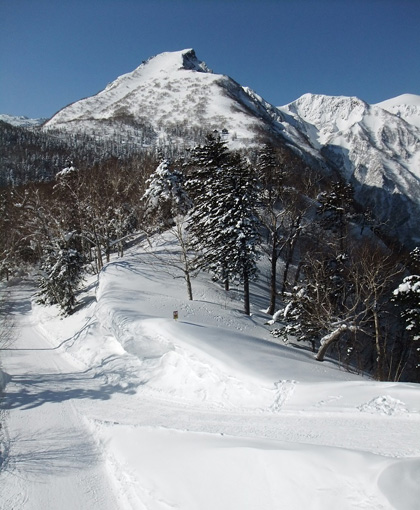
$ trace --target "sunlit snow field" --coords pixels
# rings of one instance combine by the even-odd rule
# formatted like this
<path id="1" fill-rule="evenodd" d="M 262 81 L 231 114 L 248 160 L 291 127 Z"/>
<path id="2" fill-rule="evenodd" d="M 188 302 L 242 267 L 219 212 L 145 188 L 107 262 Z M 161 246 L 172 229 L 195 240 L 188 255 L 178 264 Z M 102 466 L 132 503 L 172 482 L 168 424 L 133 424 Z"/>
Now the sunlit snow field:
<path id="1" fill-rule="evenodd" d="M 2 353 L 3 378 L 7 383 L 3 400 L 2 467 L 0 474 L 0 508 L 9 510 L 30 509 L 80 509 L 215 510 L 388 509 L 417 510 L 420 499 L 420 386 L 415 384 L 382 383 L 345 371 L 333 362 L 316 363 L 311 352 L 299 346 L 286 345 L 271 338 L 263 310 L 267 305 L 264 283 L 252 285 L 252 316 L 242 314 L 241 291 L 235 287 L 227 294 L 204 273 L 193 281 L 194 301 L 188 301 L 184 281 L 167 272 L 162 261 L 144 250 L 148 243 L 131 249 L 124 259 L 115 259 L 96 277 L 89 278 L 80 297 L 83 306 L 72 316 L 61 320 L 55 307 L 45 308 L 30 302 L 34 288 L 29 280 L 12 285 L 10 300 L 16 340 Z M 154 250 L 164 254 L 162 245 Z"/>

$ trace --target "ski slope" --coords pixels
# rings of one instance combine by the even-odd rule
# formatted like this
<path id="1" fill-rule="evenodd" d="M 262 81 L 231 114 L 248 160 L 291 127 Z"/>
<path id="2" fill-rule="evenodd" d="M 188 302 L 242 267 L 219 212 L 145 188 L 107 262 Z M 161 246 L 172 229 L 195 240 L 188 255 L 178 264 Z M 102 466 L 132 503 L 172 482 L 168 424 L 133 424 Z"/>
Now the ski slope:
<path id="1" fill-rule="evenodd" d="M 203 274 L 193 281 L 194 301 L 188 301 L 184 282 L 174 270 L 169 274 L 163 260 L 174 247 L 168 238 L 165 245 L 154 245 L 155 257 L 146 243 L 130 250 L 124 259 L 116 259 L 106 266 L 99 276 L 88 279 L 80 297 L 83 305 L 72 317 L 61 319 L 54 307 L 45 308 L 33 303 L 31 282 L 21 282 L 11 288 L 10 313 L 14 321 L 15 342 L 2 353 L 5 386 L 1 443 L 0 508 L 5 510 L 38 509 L 234 510 L 315 509 L 417 509 L 420 496 L 420 386 L 415 384 L 382 383 L 342 370 L 333 362 L 316 363 L 311 352 L 291 345 L 278 344 L 270 337 L 263 309 L 267 306 L 262 284 L 252 286 L 253 316 L 243 316 L 240 289 L 226 293 Z M 173 311 L 178 311 L 178 320 L 173 319 Z"/>

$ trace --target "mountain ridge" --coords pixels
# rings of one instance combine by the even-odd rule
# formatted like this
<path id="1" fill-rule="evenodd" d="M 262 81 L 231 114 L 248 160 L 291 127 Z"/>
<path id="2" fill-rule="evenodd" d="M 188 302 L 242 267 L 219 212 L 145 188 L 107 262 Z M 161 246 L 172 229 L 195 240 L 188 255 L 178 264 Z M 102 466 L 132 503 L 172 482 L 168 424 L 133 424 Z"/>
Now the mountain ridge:
<path id="1" fill-rule="evenodd" d="M 43 126 L 44 130 L 58 129 L 71 130 L 83 130 L 91 133 L 99 131 L 103 136 L 109 136 L 109 130 L 106 126 L 107 121 L 114 119 L 120 122 L 120 126 L 129 137 L 133 136 L 130 124 L 146 125 L 153 129 L 155 136 L 154 143 L 164 145 L 168 143 L 184 143 L 184 140 L 174 140 L 173 132 L 175 128 L 188 126 L 207 131 L 226 129 L 229 133 L 228 141 L 235 146 L 248 146 L 254 144 L 258 132 L 282 133 L 291 145 L 303 147 L 316 158 L 317 154 L 301 135 L 290 126 L 286 131 L 283 125 L 288 117 L 263 99 L 248 87 L 244 87 L 227 75 L 217 74 L 210 70 L 205 63 L 197 58 L 193 48 L 176 52 L 166 52 L 150 58 L 130 73 L 126 73 L 107 85 L 104 90 L 95 95 L 71 104 L 58 112 Z"/>
<path id="2" fill-rule="evenodd" d="M 343 177 L 354 185 L 356 199 L 373 210 L 382 223 L 387 223 L 406 243 L 410 237 L 418 244 L 419 240 L 417 221 L 420 205 L 420 131 L 415 122 L 410 122 L 389 110 L 393 108 L 403 109 L 398 98 L 391 100 L 384 105 L 371 105 L 355 97 L 304 94 L 294 102 L 278 109 L 293 116 L 300 131 L 306 134 L 311 143 L 320 150 L 325 157 L 339 168 Z"/>

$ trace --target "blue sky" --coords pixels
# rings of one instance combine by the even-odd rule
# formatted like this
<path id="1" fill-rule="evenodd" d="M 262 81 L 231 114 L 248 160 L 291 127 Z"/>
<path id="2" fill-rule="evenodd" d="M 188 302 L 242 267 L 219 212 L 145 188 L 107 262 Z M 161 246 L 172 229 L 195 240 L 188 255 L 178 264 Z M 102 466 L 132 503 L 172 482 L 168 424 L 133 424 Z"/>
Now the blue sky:
<path id="1" fill-rule="evenodd" d="M 121 74 L 131 71 L 149 57 L 162 52 L 194 48 L 198 57 L 217 73 L 227 74 L 243 85 L 249 86 L 274 105 L 283 105 L 308 92 L 332 95 L 353 95 L 374 103 L 405 93 L 420 94 L 420 0 L 96 0 L 0 0 L 0 112 L 31 117 L 49 117 L 67 104 L 96 93 Z"/>

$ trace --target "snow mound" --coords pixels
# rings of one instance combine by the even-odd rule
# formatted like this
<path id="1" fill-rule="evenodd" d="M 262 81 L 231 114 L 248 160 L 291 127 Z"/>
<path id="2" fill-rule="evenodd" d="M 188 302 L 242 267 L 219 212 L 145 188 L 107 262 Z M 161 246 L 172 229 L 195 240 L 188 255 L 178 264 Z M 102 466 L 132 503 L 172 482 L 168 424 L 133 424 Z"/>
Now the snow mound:
<path id="1" fill-rule="evenodd" d="M 362 405 L 358 408 L 361 412 L 365 412 L 375 414 L 396 415 L 408 412 L 405 403 L 399 400 L 388 395 L 383 396 L 379 396 L 373 399 L 367 403 Z"/>
<path id="2" fill-rule="evenodd" d="M 410 509 L 414 510 L 418 508 L 420 497 L 420 459 L 404 459 L 404 461 L 397 461 L 388 466 L 381 474 L 378 480 L 378 486 L 382 493 L 386 496 L 393 508 L 398 509 Z M 398 491 L 394 491 L 395 487 L 398 487 Z"/>
<path id="3" fill-rule="evenodd" d="M 124 426 L 102 427 L 96 423 L 98 434 L 109 449 L 110 462 L 119 481 L 119 493 L 123 495 L 127 507 L 162 509 L 171 508 L 210 510 L 239 509 L 243 510 L 276 509 L 300 510 L 304 508 L 323 509 L 388 509 L 390 500 L 395 503 L 397 492 L 399 496 L 398 504 L 393 507 L 408 510 L 419 495 L 419 486 L 413 482 L 420 463 L 417 459 L 407 467 L 398 460 L 388 459 L 363 452 L 304 444 L 296 444 L 261 439 L 232 437 L 222 433 L 218 435 L 166 429 L 132 428 Z M 124 464 L 127 460 L 136 467 L 137 485 L 123 476 Z M 407 495 L 395 490 L 395 481 L 391 478 L 394 473 L 407 491 Z"/>
<path id="4" fill-rule="evenodd" d="M 314 361 L 311 353 L 298 353 L 268 340 L 269 334 L 263 323 L 267 318 L 246 317 L 237 309 L 243 306 L 217 286 L 210 286 L 197 278 L 193 283 L 194 294 L 198 297 L 193 301 L 180 298 L 179 283 L 175 273 L 168 279 L 167 270 L 152 253 L 145 253 L 140 250 L 125 259 L 108 264 L 101 273 L 96 294 L 97 301 L 94 316 L 114 354 L 122 355 L 114 345 L 119 344 L 126 364 L 133 367 L 127 374 L 136 374 L 137 381 L 127 381 L 128 386 L 143 396 L 152 396 L 185 404 L 231 409 L 253 409 L 259 412 L 276 413 L 286 408 L 295 389 L 296 382 L 325 380 L 325 367 Z M 329 368 L 338 379 L 353 380 L 358 377 L 338 371 L 332 364 Z M 150 248 L 158 253 L 163 249 L 173 249 L 169 233 L 164 244 Z M 179 321 L 172 318 L 174 309 L 178 311 Z M 117 372 L 124 380 L 124 369 Z M 258 351 L 258 364 L 255 356 Z"/>

